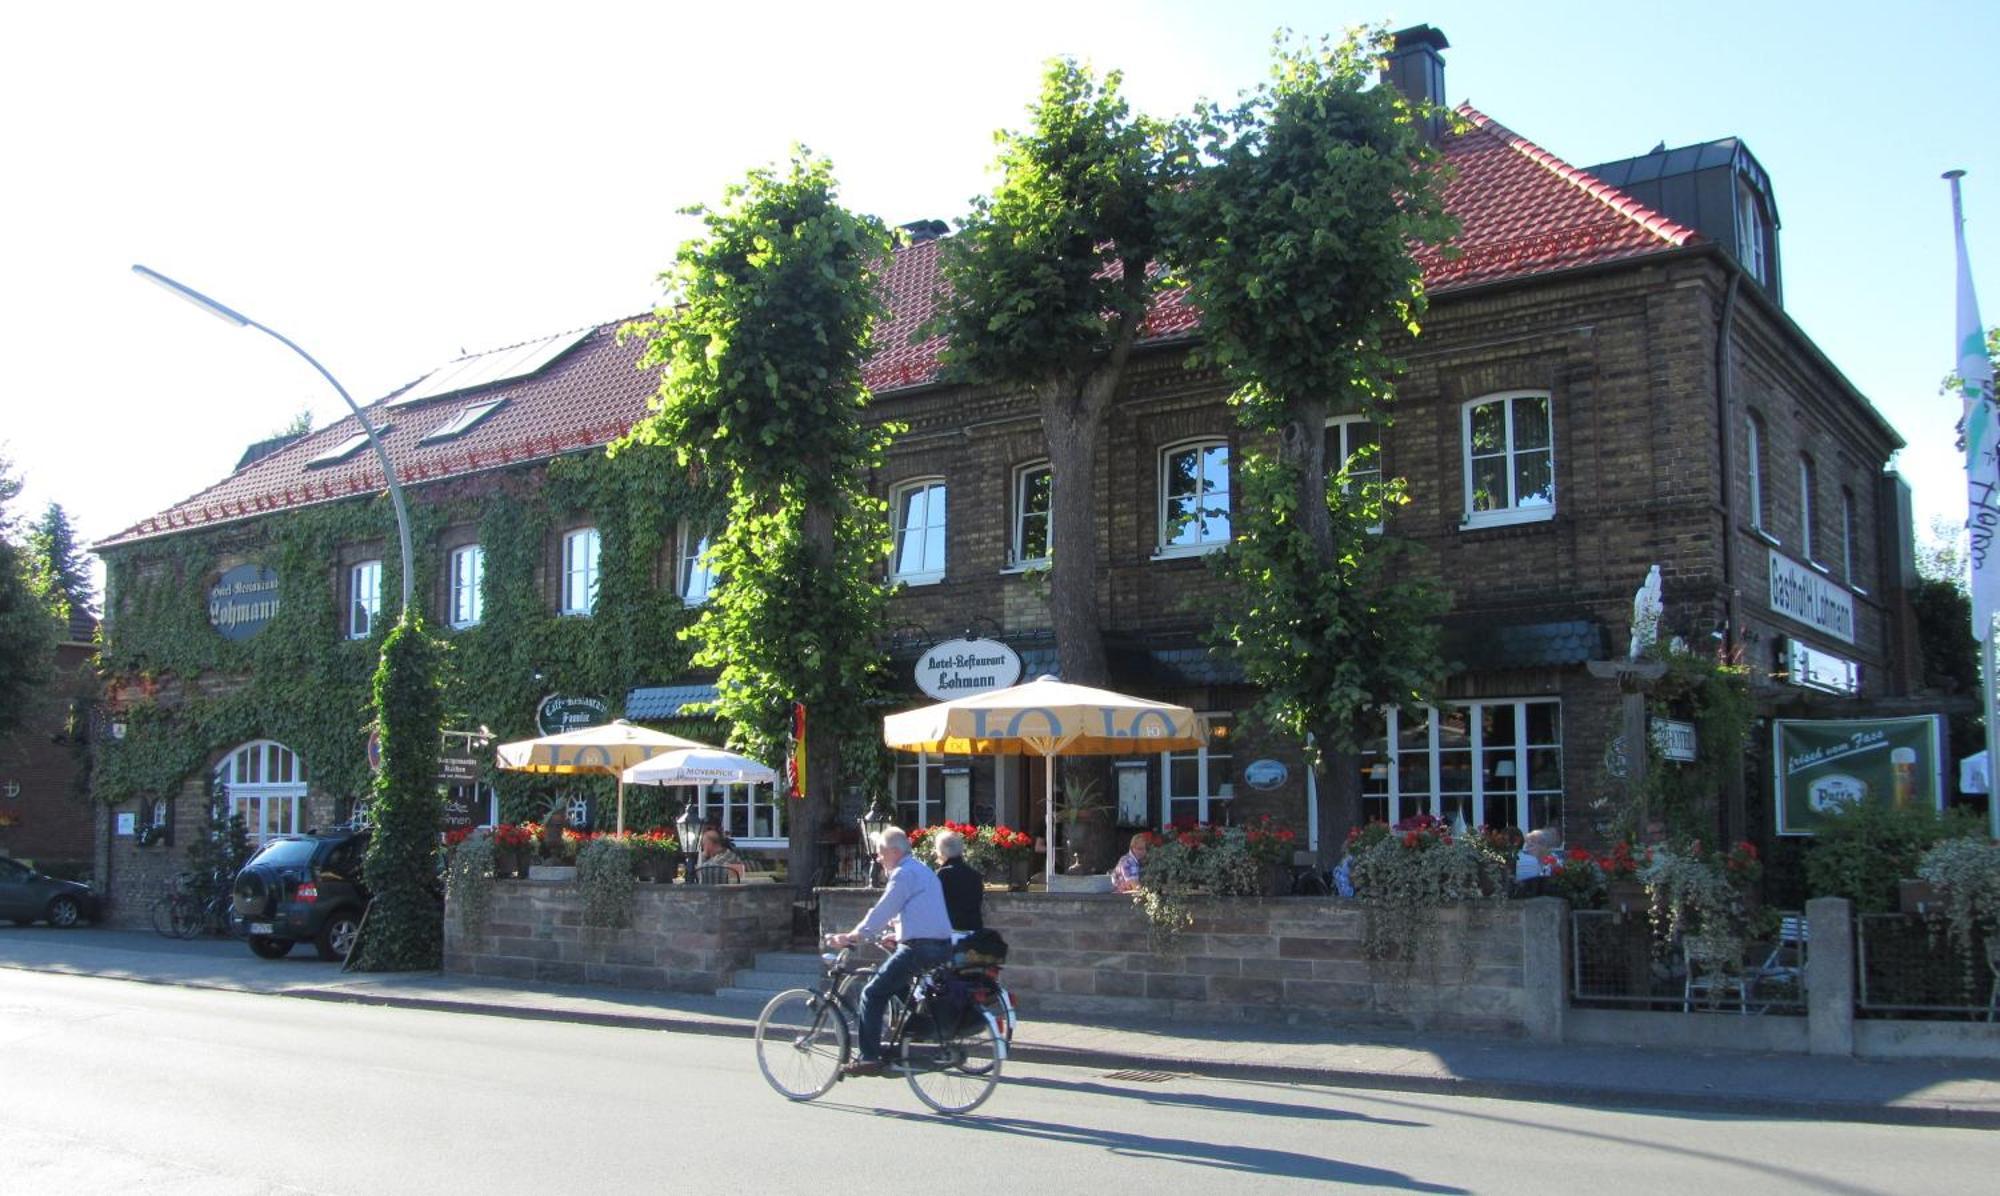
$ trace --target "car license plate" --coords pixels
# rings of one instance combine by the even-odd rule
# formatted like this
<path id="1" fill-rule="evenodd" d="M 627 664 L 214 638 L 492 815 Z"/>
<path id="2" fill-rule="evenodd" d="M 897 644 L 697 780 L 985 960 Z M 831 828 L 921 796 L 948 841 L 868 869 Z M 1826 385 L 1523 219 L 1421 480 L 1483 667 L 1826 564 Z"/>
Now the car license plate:
<path id="1" fill-rule="evenodd" d="M 251 922 L 248 927 L 248 933 L 252 935 L 267 936 L 272 935 L 275 924 L 267 922 Z"/>

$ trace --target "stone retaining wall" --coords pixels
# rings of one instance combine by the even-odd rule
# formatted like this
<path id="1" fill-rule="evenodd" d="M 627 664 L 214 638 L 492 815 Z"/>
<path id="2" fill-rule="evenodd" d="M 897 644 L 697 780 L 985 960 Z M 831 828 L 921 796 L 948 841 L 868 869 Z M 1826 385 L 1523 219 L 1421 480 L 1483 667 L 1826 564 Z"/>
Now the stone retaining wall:
<path id="1" fill-rule="evenodd" d="M 456 910 L 447 909 L 445 920 L 445 971 L 495 978 L 710 993 L 727 984 L 737 970 L 750 967 L 757 953 L 782 948 L 791 937 L 794 890 L 781 885 L 697 886 L 640 884 L 636 888 L 632 926 L 620 929 L 593 929 L 582 924 L 583 898 L 575 882 L 496 880 L 489 915 L 481 928 L 461 928 Z"/>
<path id="2" fill-rule="evenodd" d="M 1536 975 L 1524 939 L 1560 921 L 1532 917 L 1529 902 L 1445 910 L 1437 959 L 1420 960 L 1409 983 L 1396 982 L 1396 964 L 1371 963 L 1364 954 L 1364 915 L 1353 902 L 1334 898 L 1212 898 L 1193 901 L 1194 925 L 1182 935 L 1179 954 L 1159 954 L 1149 948 L 1148 924 L 1129 896 L 988 892 L 984 907 L 986 923 L 1002 933 L 1011 948 L 1006 980 L 1027 1011 L 1265 1021 L 1362 1021 L 1411 1027 L 1495 1031 L 1543 1038 L 1561 1035 L 1562 974 Z M 822 929 L 847 930 L 860 920 L 874 897 L 867 890 L 835 889 L 820 891 Z"/>

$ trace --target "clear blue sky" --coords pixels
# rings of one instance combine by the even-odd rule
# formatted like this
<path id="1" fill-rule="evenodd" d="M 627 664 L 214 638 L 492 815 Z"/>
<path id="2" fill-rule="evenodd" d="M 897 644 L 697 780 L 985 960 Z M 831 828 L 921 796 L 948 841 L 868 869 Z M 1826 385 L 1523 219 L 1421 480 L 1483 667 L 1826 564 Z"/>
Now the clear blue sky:
<path id="1" fill-rule="evenodd" d="M 673 212 L 801 140 L 834 158 L 850 204 L 892 221 L 957 216 L 986 184 L 992 129 L 1018 123 L 1045 57 L 1066 53 L 1125 70 L 1134 102 L 1164 116 L 1257 82 L 1276 26 L 1319 32 L 1355 22 L 1432 23 L 1448 34 L 1447 90 L 1578 166 L 1721 136 L 1741 135 L 1770 172 L 1779 204 L 1787 310 L 1910 441 L 1900 466 L 1917 491 L 1920 517 L 1964 512 L 1952 431 L 1956 404 L 1936 392 L 1952 361 L 1952 265 L 1945 168 L 1964 167 L 1973 261 L 1990 324 L 2000 323 L 2000 143 L 1994 125 L 2000 4 L 1860 3 L 1682 3 L 1665 10 L 1595 3 L 1112 3 L 715 5 L 690 15 L 677 4 L 611 4 L 39 5 L 13 11 L 0 57 L 0 161 L 10 182 L 0 240 L 0 319 L 10 351 L 0 441 L 29 485 L 23 511 L 59 499 L 91 539 L 109 534 L 224 476 L 242 448 L 308 406 L 322 424 L 343 410 L 320 380 L 277 345 L 203 316 L 127 273 L 134 261 L 166 271 L 302 341 L 365 401 L 459 354 L 639 312 L 658 299 L 655 277 L 690 226 Z"/>

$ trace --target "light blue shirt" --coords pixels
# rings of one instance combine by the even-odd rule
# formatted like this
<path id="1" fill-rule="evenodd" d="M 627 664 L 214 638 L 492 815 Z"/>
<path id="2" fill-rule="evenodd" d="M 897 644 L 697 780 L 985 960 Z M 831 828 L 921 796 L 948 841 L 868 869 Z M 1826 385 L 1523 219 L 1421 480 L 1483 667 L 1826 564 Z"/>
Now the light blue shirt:
<path id="1" fill-rule="evenodd" d="M 883 894 L 853 933 L 871 940 L 893 921 L 898 941 L 925 939 L 950 940 L 952 930 L 940 882 L 930 868 L 906 854 L 889 874 Z"/>

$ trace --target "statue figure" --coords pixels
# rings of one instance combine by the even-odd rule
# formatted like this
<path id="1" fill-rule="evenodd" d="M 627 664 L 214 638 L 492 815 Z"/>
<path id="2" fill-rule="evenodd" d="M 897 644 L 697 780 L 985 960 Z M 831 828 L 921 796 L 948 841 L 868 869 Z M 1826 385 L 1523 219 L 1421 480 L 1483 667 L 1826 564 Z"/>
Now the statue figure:
<path id="1" fill-rule="evenodd" d="M 1657 640 L 1659 623 L 1663 609 L 1660 569 L 1657 564 L 1651 566 L 1644 583 L 1634 595 L 1630 643 L 1628 658 L 1637 661 Z"/>

